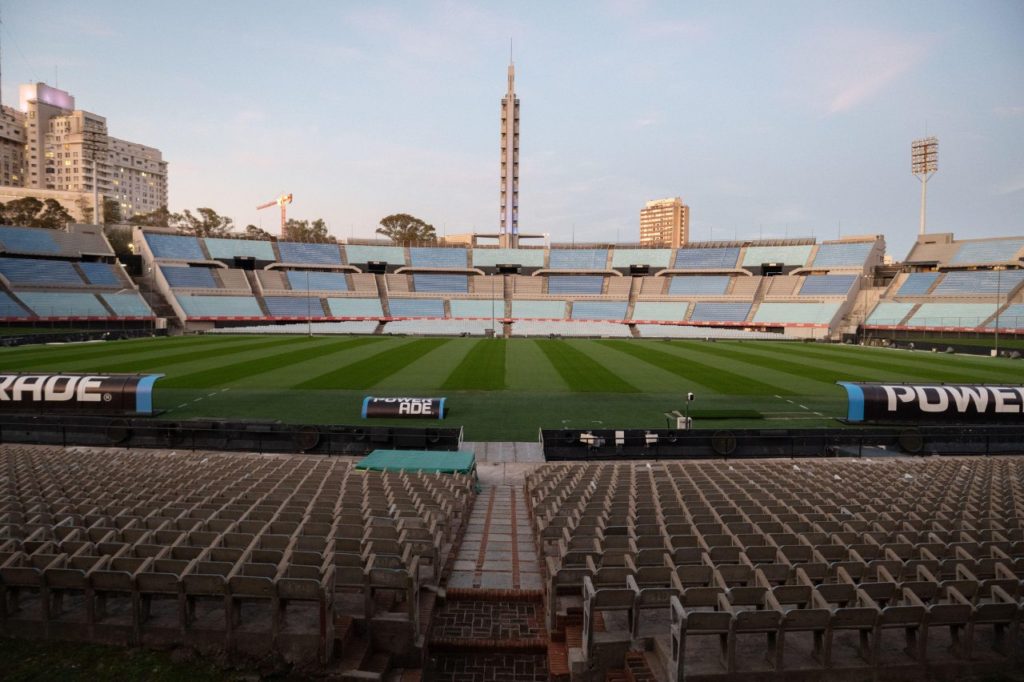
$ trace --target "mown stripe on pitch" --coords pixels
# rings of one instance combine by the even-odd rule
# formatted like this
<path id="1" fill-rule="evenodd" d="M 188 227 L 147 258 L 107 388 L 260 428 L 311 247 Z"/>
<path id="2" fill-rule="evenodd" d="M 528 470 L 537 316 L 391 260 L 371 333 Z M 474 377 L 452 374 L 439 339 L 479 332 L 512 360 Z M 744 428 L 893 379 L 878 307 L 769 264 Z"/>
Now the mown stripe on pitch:
<path id="1" fill-rule="evenodd" d="M 454 369 L 440 387 L 449 390 L 502 390 L 506 388 L 505 374 L 507 339 L 484 339 L 477 342 Z"/>
<path id="2" fill-rule="evenodd" d="M 0 350 L 0 363 L 6 368 L 17 366 L 28 367 L 45 363 L 57 359 L 64 363 L 95 358 L 107 358 L 114 354 L 119 356 L 138 355 L 176 349 L 181 347 L 210 346 L 218 344 L 252 341 L 252 337 L 237 338 L 197 337 L 180 337 L 173 339 L 156 339 L 113 341 L 92 344 L 36 348 L 19 353 L 16 349 Z"/>
<path id="3" fill-rule="evenodd" d="M 213 368 L 176 376 L 162 381 L 160 385 L 167 388 L 207 388 L 220 386 L 249 377 L 265 373 L 336 353 L 374 343 L 386 341 L 386 337 L 362 337 L 324 342 L 322 338 L 316 340 L 321 344 L 310 347 L 302 347 L 281 352 L 265 357 L 255 358 Z"/>
<path id="4" fill-rule="evenodd" d="M 428 353 L 448 343 L 450 339 L 427 338 L 411 341 L 395 348 L 390 348 L 350 364 L 312 378 L 292 387 L 300 389 L 362 389 L 369 388 L 385 378 L 400 371 L 420 359 Z"/>
<path id="5" fill-rule="evenodd" d="M 902 362 L 898 357 L 891 361 L 887 358 L 867 359 L 866 356 L 846 355 L 839 357 L 832 351 L 801 346 L 801 354 L 810 358 L 841 363 L 873 370 L 898 378 L 912 377 L 925 381 L 934 381 L 972 383 L 984 382 L 978 373 L 987 374 L 996 379 L 1001 375 L 992 371 L 964 372 L 948 370 L 940 366 L 918 366 L 913 363 Z M 764 349 L 765 353 L 776 355 L 784 353 L 781 349 Z M 1004 373 L 1002 379 L 1006 380 Z"/>
<path id="6" fill-rule="evenodd" d="M 682 347 L 747 364 L 754 365 L 767 371 L 775 371 L 819 383 L 826 387 L 834 387 L 837 380 L 835 370 L 816 365 L 804 364 L 765 356 L 759 353 L 763 350 L 752 344 L 745 344 L 742 350 L 719 343 L 712 344 L 704 343 L 700 345 L 696 342 L 682 341 L 677 343 Z"/>
<path id="7" fill-rule="evenodd" d="M 570 346 L 562 340 L 549 339 L 534 341 L 573 392 L 632 393 L 642 392 L 638 388 L 607 369 L 588 355 Z"/>
<path id="8" fill-rule="evenodd" d="M 294 337 L 285 339 L 279 338 L 258 340 L 243 344 L 226 345 L 199 351 L 191 350 L 152 357 L 123 360 L 119 358 L 114 362 L 87 364 L 88 371 L 132 373 L 151 370 L 164 372 L 170 366 L 211 359 L 259 350 L 290 345 L 306 341 L 308 337 Z"/>
<path id="9" fill-rule="evenodd" d="M 730 395 L 770 395 L 777 394 L 794 395 L 792 391 L 786 388 L 762 382 L 694 359 L 639 346 L 629 341 L 600 341 L 599 343 L 633 356 L 645 362 L 688 380 L 694 381 L 710 388 L 718 393 Z"/>
<path id="10" fill-rule="evenodd" d="M 887 366 L 897 364 L 909 367 L 920 367 L 929 371 L 936 366 L 942 371 L 950 371 L 960 373 L 978 373 L 990 375 L 996 381 L 1007 381 L 1006 375 L 1015 373 L 1024 375 L 1019 368 L 998 368 L 991 365 L 991 358 L 979 356 L 951 356 L 943 354 L 926 354 L 922 352 L 914 353 L 893 349 L 863 348 L 840 345 L 832 345 L 825 347 L 818 347 L 811 349 L 817 353 L 824 351 L 845 357 L 853 357 L 863 361 L 877 360 Z M 977 383 L 977 377 L 970 383 Z"/>

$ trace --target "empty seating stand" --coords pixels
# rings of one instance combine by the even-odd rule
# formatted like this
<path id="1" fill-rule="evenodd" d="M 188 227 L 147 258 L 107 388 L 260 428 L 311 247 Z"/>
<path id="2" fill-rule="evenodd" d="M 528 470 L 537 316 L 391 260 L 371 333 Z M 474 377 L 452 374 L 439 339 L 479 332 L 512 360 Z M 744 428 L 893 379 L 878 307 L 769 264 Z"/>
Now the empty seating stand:
<path id="1" fill-rule="evenodd" d="M 697 302 L 690 317 L 690 321 L 699 322 L 727 322 L 738 323 L 746 321 L 752 307 L 750 303 Z"/>
<path id="2" fill-rule="evenodd" d="M 712 296 L 725 295 L 729 285 L 730 277 L 726 275 L 690 275 L 672 277 L 668 293 L 672 295 L 697 295 Z"/>
<path id="3" fill-rule="evenodd" d="M 303 270 L 287 270 L 286 276 L 291 289 L 297 291 L 349 291 L 348 284 L 344 273 L 336 272 L 326 272 Z"/>
<path id="4" fill-rule="evenodd" d="M 188 288 L 192 289 L 219 288 L 219 283 L 215 280 L 211 269 L 206 267 L 171 266 L 165 265 L 160 269 L 171 288 Z"/>
<path id="5" fill-rule="evenodd" d="M 681 248 L 677 250 L 673 268 L 678 269 L 694 269 L 698 270 L 731 269 L 735 268 L 738 260 L 740 251 L 739 247 L 711 247 L 707 248 Z"/>
<path id="6" fill-rule="evenodd" d="M 277 245 L 280 256 L 280 262 L 285 263 L 305 264 L 342 265 L 339 245 L 328 243 L 308 243 L 279 241 Z"/>
<path id="7" fill-rule="evenodd" d="M 417 247 L 411 247 L 409 251 L 410 255 L 410 265 L 414 267 L 447 268 L 463 269 L 468 267 L 467 249 L 462 248 Z"/>
<path id="8" fill-rule="evenodd" d="M 414 273 L 413 278 L 413 285 L 416 292 L 468 293 L 468 276 L 463 274 L 433 273 Z"/>
<path id="9" fill-rule="evenodd" d="M 917 273 L 910 273 L 906 278 L 896 293 L 897 296 L 924 296 L 939 278 L 941 273 L 931 272 L 919 272 Z"/>
<path id="10" fill-rule="evenodd" d="M 205 260 L 205 256 L 197 238 L 192 236 L 174 235 L 155 233 L 145 233 L 145 239 L 155 258 L 159 260 L 169 260 L 198 261 Z"/>
<path id="11" fill-rule="evenodd" d="M 849 293 L 856 279 L 854 275 L 809 275 L 805 279 L 798 295 L 805 296 L 840 296 L 845 298 Z"/>
<path id="12" fill-rule="evenodd" d="M 396 317 L 444 317 L 444 302 L 440 299 L 413 299 L 391 298 L 390 303 L 391 316 Z"/>
<path id="13" fill-rule="evenodd" d="M 94 286 L 103 287 L 120 287 L 125 286 L 126 282 L 120 275 L 120 266 L 102 262 L 79 262 L 78 266 L 84 274 L 88 283 Z"/>
<path id="14" fill-rule="evenodd" d="M 548 629 L 565 632 L 570 661 L 576 646 L 584 668 L 596 679 L 621 665 L 627 650 L 655 650 L 670 680 L 803 675 L 841 670 L 852 677 L 924 678 L 940 668 L 955 676 L 970 677 L 973 665 L 1007 674 L 1014 667 L 1021 642 L 1018 626 L 1024 604 L 1024 524 L 1021 520 L 1022 462 L 1013 457 L 861 460 L 778 460 L 764 461 L 547 464 L 527 474 L 526 487 L 538 552 L 547 564 Z M 568 635 L 574 626 L 582 633 L 577 644 Z"/>
<path id="15" fill-rule="evenodd" d="M 255 298 L 251 296 L 179 295 L 176 298 L 188 318 L 263 318 L 264 314 Z"/>
<path id="16" fill-rule="evenodd" d="M 572 294 L 577 295 L 601 295 L 605 278 L 599 275 L 551 275 L 547 277 L 548 287 L 548 293 L 558 295 Z"/>
<path id="17" fill-rule="evenodd" d="M 875 245 L 875 242 L 849 242 L 847 243 L 825 243 L 820 245 L 812 263 L 812 267 L 847 268 L 863 268 Z"/>
<path id="18" fill-rule="evenodd" d="M 1000 239 L 966 242 L 962 242 L 951 260 L 953 264 L 974 264 L 997 263 L 1015 260 L 1014 256 L 1024 247 L 1024 239 L 1016 238 Z"/>
<path id="19" fill-rule="evenodd" d="M 952 297 L 967 296 L 987 296 L 1006 295 L 1019 285 L 1024 279 L 1024 270 L 1016 270 L 990 271 L 959 271 L 947 272 L 933 291 L 931 295 Z"/>
<path id="20" fill-rule="evenodd" d="M 83 281 L 70 262 L 66 261 L 22 258 L 0 258 L 0 272 L 13 286 L 72 287 L 83 287 Z"/>
<path id="21" fill-rule="evenodd" d="M 315 317 L 324 317 L 325 313 L 319 297 L 295 296 L 264 296 L 264 302 L 271 317 L 294 317 L 298 318 Z"/>
<path id="22" fill-rule="evenodd" d="M 554 248 L 550 250 L 548 268 L 553 269 L 578 270 L 605 270 L 608 266 L 608 249 L 560 249 Z"/>
<path id="23" fill-rule="evenodd" d="M 571 320 L 621 320 L 625 319 L 628 305 L 628 301 L 575 301 L 572 306 Z"/>

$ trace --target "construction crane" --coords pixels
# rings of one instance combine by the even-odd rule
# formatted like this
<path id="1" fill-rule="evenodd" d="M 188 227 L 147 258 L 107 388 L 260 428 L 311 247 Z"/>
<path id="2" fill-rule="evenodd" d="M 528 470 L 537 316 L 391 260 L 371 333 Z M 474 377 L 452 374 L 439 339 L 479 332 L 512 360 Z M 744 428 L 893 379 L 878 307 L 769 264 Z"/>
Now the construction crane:
<path id="1" fill-rule="evenodd" d="M 280 206 L 281 215 L 280 230 L 280 237 L 283 239 L 287 238 L 286 229 L 287 220 L 286 215 L 286 205 L 292 202 L 293 198 L 293 194 L 289 193 L 280 195 L 277 199 L 271 201 L 255 207 L 260 210 L 271 207 L 276 205 Z"/>

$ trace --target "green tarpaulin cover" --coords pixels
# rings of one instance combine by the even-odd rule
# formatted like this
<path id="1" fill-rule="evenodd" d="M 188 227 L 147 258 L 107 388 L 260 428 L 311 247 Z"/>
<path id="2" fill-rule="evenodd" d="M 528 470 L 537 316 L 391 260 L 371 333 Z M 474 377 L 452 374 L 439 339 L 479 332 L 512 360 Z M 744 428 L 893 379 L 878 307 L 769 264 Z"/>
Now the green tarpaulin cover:
<path id="1" fill-rule="evenodd" d="M 356 469 L 379 471 L 396 471 L 400 470 L 451 473 L 469 473 L 475 468 L 475 453 L 459 451 L 454 452 L 440 451 L 392 450 L 376 450 L 357 463 Z"/>

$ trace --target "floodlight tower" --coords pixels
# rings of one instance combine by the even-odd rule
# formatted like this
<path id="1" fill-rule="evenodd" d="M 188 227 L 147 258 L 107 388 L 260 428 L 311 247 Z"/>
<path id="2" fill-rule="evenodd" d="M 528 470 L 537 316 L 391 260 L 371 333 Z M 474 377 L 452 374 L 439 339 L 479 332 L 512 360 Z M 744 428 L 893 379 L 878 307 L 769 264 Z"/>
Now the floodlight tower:
<path id="1" fill-rule="evenodd" d="M 919 230 L 919 235 L 924 235 L 926 230 L 926 204 L 927 184 L 928 180 L 937 170 L 938 141 L 935 136 L 925 138 L 912 141 L 912 173 L 919 179 L 921 186 L 921 196 Z"/>

